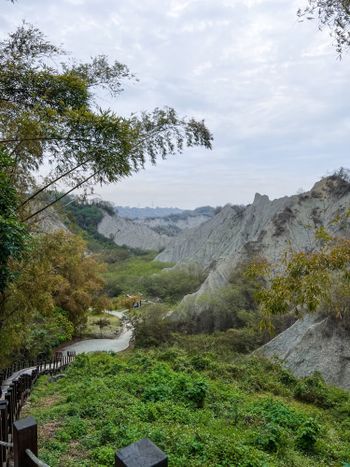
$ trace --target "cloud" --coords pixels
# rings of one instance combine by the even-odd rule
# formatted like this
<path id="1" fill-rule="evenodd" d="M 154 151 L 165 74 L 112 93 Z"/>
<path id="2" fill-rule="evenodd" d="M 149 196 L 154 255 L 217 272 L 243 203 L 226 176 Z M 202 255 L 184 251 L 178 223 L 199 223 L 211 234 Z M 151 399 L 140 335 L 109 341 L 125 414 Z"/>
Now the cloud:
<path id="1" fill-rule="evenodd" d="M 205 119 L 216 137 L 212 153 L 199 149 L 186 150 L 183 155 L 159 163 L 114 186 L 96 187 L 96 191 L 119 204 L 145 205 L 150 204 L 190 207 L 206 204 L 220 205 L 230 202 L 249 203 L 257 191 L 276 197 L 296 192 L 300 186 L 308 187 L 328 171 L 348 163 L 349 107 L 348 86 L 349 58 L 339 61 L 326 33 L 320 33 L 312 22 L 298 23 L 296 13 L 302 0 L 142 0 L 59 0 L 53 3 L 42 0 L 20 1 L 15 4 L 3 4 L 0 31 L 3 36 L 25 19 L 42 29 L 52 41 L 62 44 L 75 56 L 84 59 L 102 52 L 127 64 L 140 78 L 140 84 L 127 84 L 125 93 L 114 103 L 105 96 L 101 96 L 101 103 L 123 114 L 165 105 L 173 106 L 181 113 Z"/>

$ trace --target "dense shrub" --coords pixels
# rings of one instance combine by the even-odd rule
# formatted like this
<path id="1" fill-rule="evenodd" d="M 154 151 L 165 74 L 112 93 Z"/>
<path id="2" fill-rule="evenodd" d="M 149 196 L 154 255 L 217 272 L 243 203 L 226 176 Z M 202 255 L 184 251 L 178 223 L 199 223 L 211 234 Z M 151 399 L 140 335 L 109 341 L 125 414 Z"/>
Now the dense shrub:
<path id="1" fill-rule="evenodd" d="M 320 425 L 312 419 L 308 419 L 298 428 L 297 435 L 297 446 L 301 449 L 305 451 L 312 451 L 315 449 L 315 445 L 321 430 Z"/>
<path id="2" fill-rule="evenodd" d="M 94 466 L 113 466 L 115 451 L 145 437 L 149 438 L 169 455 L 169 465 L 177 467 L 221 466 L 254 467 L 270 466 L 325 467 L 345 465 L 350 457 L 350 440 L 347 419 L 339 420 L 336 411 L 350 401 L 349 394 L 332 388 L 334 408 L 326 409 L 310 404 L 303 404 L 292 397 L 296 384 L 294 377 L 286 378 L 286 370 L 263 359 L 230 355 L 229 362 L 224 361 L 217 353 L 186 351 L 177 347 L 166 347 L 157 350 L 130 352 L 124 355 L 100 354 L 79 356 L 74 364 L 68 369 L 66 378 L 50 385 L 45 377 L 41 378 L 32 395 L 26 410 L 38 419 L 40 428 L 40 456 L 53 467 Z"/>
<path id="3" fill-rule="evenodd" d="M 63 343 L 71 340 L 74 334 L 74 327 L 72 323 L 68 318 L 67 313 L 63 310 L 59 308 L 55 308 L 51 313 L 44 315 L 38 313 L 33 319 L 31 326 L 27 333 L 22 352 L 23 359 L 29 358 L 46 357 L 50 356 L 53 349 Z"/>
<path id="4" fill-rule="evenodd" d="M 169 303 L 175 303 L 182 299 L 186 295 L 195 292 L 199 287 L 206 277 L 202 269 L 195 265 L 179 267 L 170 270 L 166 269 L 156 274 L 145 276 L 140 280 L 140 287 L 148 297 L 157 297 Z"/>
<path id="5" fill-rule="evenodd" d="M 328 387 L 325 383 L 322 377 L 319 373 L 315 373 L 308 377 L 301 379 L 297 384 L 295 390 L 295 397 L 300 400 L 305 402 L 312 403 L 324 408 L 332 407 L 334 404 Z"/>
<path id="6" fill-rule="evenodd" d="M 122 294 L 132 294 L 144 293 L 143 282 L 145 277 L 148 277 L 158 273 L 163 269 L 173 265 L 170 263 L 161 263 L 157 261 L 153 261 L 156 255 L 153 251 L 146 254 L 140 254 L 141 252 L 136 253 L 132 256 L 121 262 L 117 262 L 108 266 L 108 270 L 104 275 L 107 285 L 107 289 L 110 296 L 116 296 Z"/>
<path id="7" fill-rule="evenodd" d="M 168 319 L 168 309 L 165 305 L 158 304 L 148 306 L 138 309 L 134 309 L 131 315 L 131 319 L 133 323 L 135 343 L 136 347 L 148 347 L 157 346 L 170 340 L 171 336 L 172 328 L 171 324 Z"/>

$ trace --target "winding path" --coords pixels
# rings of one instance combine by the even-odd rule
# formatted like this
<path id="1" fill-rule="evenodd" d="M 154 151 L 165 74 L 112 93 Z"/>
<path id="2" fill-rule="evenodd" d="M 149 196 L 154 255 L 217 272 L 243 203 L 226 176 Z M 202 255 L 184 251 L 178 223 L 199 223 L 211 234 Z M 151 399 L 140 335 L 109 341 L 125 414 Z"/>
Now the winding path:
<path id="1" fill-rule="evenodd" d="M 131 324 L 125 317 L 126 309 L 121 311 L 107 311 L 105 312 L 121 319 L 123 327 L 119 335 L 113 339 L 88 339 L 69 344 L 59 350 L 66 356 L 68 351 L 73 351 L 78 354 L 102 351 L 111 352 L 120 352 L 128 348 L 133 334 L 133 329 Z M 6 392 L 11 383 L 23 374 L 29 374 L 37 367 L 33 366 L 34 367 L 25 368 L 14 373 L 8 378 L 0 384 L 0 401 L 4 398 Z M 50 363 L 47 366 L 48 370 L 51 365 Z"/>
<path id="2" fill-rule="evenodd" d="M 110 314 L 119 318 L 122 320 L 123 326 L 121 333 L 117 337 L 113 339 L 90 339 L 79 341 L 69 345 L 65 346 L 60 350 L 65 354 L 69 351 L 73 351 L 77 353 L 77 354 L 94 352 L 103 351 L 120 352 L 128 348 L 133 334 L 133 329 L 129 321 L 126 320 L 124 314 L 126 310 L 121 311 L 106 311 L 106 313 Z"/>

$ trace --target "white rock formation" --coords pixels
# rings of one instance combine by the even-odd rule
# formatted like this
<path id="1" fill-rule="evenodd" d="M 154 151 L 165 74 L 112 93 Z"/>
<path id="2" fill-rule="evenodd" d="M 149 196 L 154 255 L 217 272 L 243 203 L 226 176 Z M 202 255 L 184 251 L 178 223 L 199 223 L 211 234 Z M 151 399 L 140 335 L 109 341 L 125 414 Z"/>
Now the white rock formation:
<path id="1" fill-rule="evenodd" d="M 137 224 L 130 220 L 114 215 L 112 216 L 104 211 L 104 216 L 98 227 L 98 232 L 106 237 L 111 239 L 118 245 L 125 245 L 132 248 L 138 248 L 144 250 L 150 250 L 159 251 L 169 243 L 170 238 L 164 235 L 160 235 L 145 225 Z"/>
<path id="2" fill-rule="evenodd" d="M 198 227 L 184 232 L 172 240 L 164 251 L 159 254 L 156 259 L 160 261 L 182 263 L 194 262 L 210 268 L 211 272 L 197 293 L 185 297 L 182 304 L 184 309 L 188 307 L 200 309 L 198 305 L 198 299 L 203 293 L 207 293 L 227 284 L 229 276 L 239 263 L 255 255 L 261 255 L 271 261 L 277 261 L 289 247 L 302 250 L 313 249 L 316 245 L 316 240 L 314 234 L 316 228 L 322 225 L 345 234 L 349 233 L 348 226 L 333 226 L 332 222 L 336 216 L 345 212 L 350 207 L 350 184 L 336 177 L 328 177 L 315 184 L 311 191 L 302 194 L 282 198 L 271 201 L 266 195 L 256 194 L 253 204 L 243 207 L 226 205 L 219 214 Z"/>
<path id="3" fill-rule="evenodd" d="M 64 223 L 62 217 L 55 209 L 51 207 L 39 214 L 35 219 L 30 225 L 31 230 L 35 233 L 54 233 L 60 231 L 65 231 L 66 233 L 70 232 L 68 228 Z"/>
<path id="4" fill-rule="evenodd" d="M 258 350 L 257 352 L 269 357 L 277 357 L 289 369 L 297 376 L 301 377 L 310 375 L 316 371 L 320 372 L 327 383 L 336 385 L 350 390 L 350 345 L 349 332 L 341 321 L 331 317 L 327 317 L 319 315 L 307 315 L 302 319 L 298 320 L 295 324 L 277 336 Z"/>
<path id="5" fill-rule="evenodd" d="M 197 215 L 186 216 L 184 215 L 176 215 L 165 217 L 159 217 L 138 219 L 134 219 L 133 222 L 143 225 L 147 226 L 153 230 L 158 231 L 156 230 L 167 232 L 171 236 L 176 236 L 181 232 L 198 226 L 207 221 L 211 217 L 204 215 L 199 214 Z"/>

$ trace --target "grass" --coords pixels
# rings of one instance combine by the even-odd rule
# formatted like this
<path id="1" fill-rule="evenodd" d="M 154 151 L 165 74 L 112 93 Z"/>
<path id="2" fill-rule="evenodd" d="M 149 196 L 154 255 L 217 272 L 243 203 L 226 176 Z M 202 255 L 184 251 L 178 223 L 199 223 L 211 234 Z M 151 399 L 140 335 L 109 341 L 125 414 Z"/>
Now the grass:
<path id="1" fill-rule="evenodd" d="M 281 367 L 262 358 L 227 355 L 223 359 L 214 353 L 200 353 L 173 347 L 165 347 L 157 350 L 131 351 L 119 355 L 107 354 L 81 355 L 67 371 L 65 378 L 55 383 L 49 383 L 47 377 L 41 377 L 33 392 L 23 415 L 33 415 L 39 422 L 40 457 L 52 467 L 93 466 L 113 466 L 115 451 L 147 436 L 169 455 L 169 465 L 178 467 L 227 466 L 256 467 L 293 466 L 297 467 L 344 466 L 350 459 L 350 398 L 348 393 L 325 385 L 318 375 L 299 381 Z"/>
<path id="2" fill-rule="evenodd" d="M 119 332 L 121 327 L 120 320 L 118 317 L 110 315 L 106 313 L 100 313 L 98 314 L 89 314 L 87 318 L 87 324 L 85 330 L 84 328 L 83 337 L 98 338 L 114 338 Z"/>
<path id="3" fill-rule="evenodd" d="M 121 294 L 136 294 L 142 292 L 142 280 L 144 277 L 148 277 L 161 271 L 165 268 L 172 266 L 172 263 L 162 263 L 157 261 L 153 261 L 157 254 L 154 251 L 140 256 L 134 256 L 122 262 L 113 263 L 108 266 L 108 270 L 103 275 L 107 283 L 107 290 L 111 296 L 117 296 Z"/>

